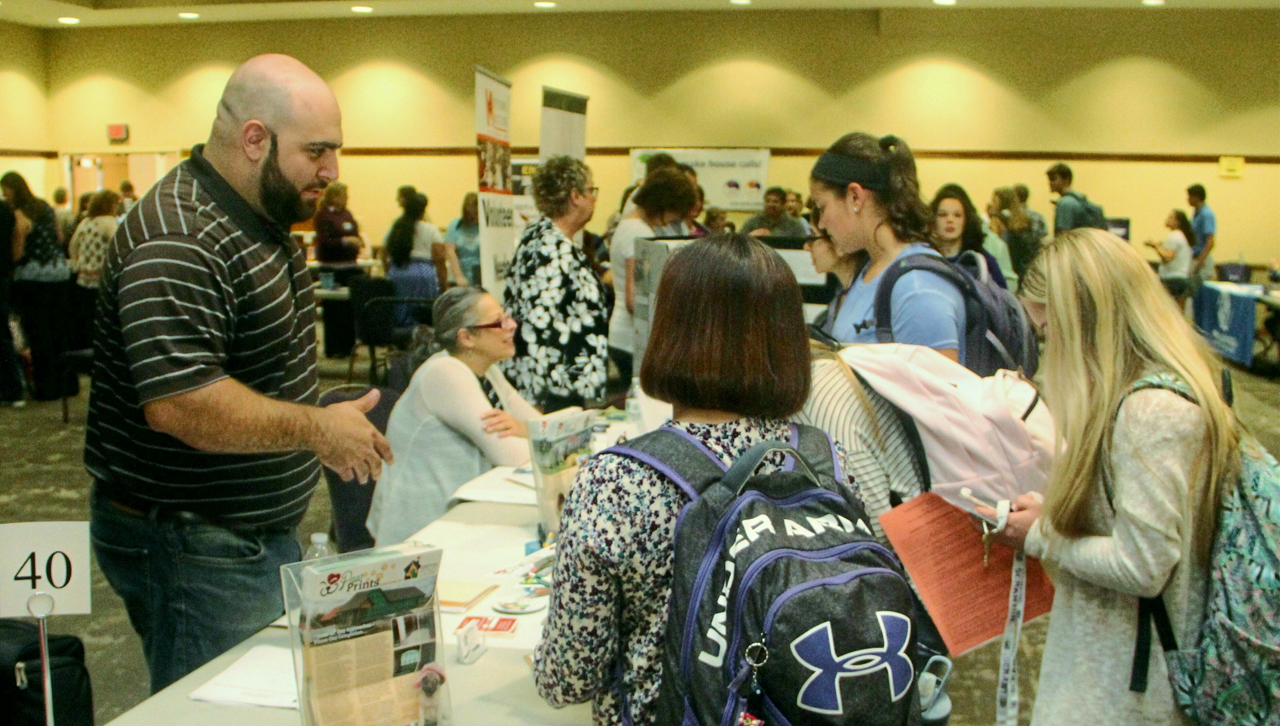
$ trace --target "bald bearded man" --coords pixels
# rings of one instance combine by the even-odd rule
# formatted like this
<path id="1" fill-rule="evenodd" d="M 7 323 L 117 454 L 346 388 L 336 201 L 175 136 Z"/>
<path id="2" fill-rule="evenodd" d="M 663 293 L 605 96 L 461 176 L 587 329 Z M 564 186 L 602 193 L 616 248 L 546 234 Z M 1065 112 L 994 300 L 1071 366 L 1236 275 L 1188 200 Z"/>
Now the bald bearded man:
<path id="1" fill-rule="evenodd" d="M 315 305 L 304 253 L 290 238 L 289 226 L 312 216 L 322 190 L 338 175 L 336 151 L 342 144 L 340 109 L 332 92 L 315 73 L 292 57 L 265 54 L 235 69 L 221 98 L 209 140 L 164 177 L 132 208 L 119 228 L 103 267 L 84 463 L 96 481 L 91 498 L 91 532 L 97 560 L 114 590 L 122 597 L 146 653 L 154 693 L 263 628 L 283 612 L 279 567 L 301 558 L 296 532 L 324 464 L 348 478 L 376 479 L 391 454 L 387 441 L 363 416 L 377 401 L 376 391 L 355 402 L 317 408 Z"/>

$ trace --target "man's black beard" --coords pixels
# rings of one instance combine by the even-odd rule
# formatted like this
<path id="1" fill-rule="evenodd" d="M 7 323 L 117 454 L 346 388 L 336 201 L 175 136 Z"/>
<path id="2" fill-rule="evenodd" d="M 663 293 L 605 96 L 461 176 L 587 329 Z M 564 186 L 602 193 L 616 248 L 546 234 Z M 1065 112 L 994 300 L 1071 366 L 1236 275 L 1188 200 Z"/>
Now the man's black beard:
<path id="1" fill-rule="evenodd" d="M 311 219 L 315 213 L 318 200 L 306 201 L 297 186 L 285 178 L 278 162 L 278 145 L 276 136 L 273 132 L 269 154 L 260 172 L 260 194 L 262 206 L 267 215 L 278 224 L 287 229 L 296 223 Z M 325 185 L 322 180 L 317 186 L 322 190 Z"/>

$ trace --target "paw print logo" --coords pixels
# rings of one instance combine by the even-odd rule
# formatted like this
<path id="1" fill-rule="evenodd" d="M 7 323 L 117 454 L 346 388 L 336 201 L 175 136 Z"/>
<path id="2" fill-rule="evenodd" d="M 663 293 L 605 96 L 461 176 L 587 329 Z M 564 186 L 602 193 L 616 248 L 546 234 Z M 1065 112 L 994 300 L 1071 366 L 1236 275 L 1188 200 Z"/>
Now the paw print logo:
<path id="1" fill-rule="evenodd" d="M 327 583 L 330 585 L 334 585 L 338 583 L 341 578 L 340 574 L 336 573 L 330 573 L 327 578 Z"/>

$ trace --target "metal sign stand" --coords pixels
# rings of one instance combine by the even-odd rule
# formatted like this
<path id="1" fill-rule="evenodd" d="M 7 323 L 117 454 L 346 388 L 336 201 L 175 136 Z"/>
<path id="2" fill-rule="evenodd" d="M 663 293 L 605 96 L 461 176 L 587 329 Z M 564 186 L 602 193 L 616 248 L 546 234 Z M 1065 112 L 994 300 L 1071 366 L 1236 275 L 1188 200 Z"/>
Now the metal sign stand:
<path id="1" fill-rule="evenodd" d="M 52 698 L 52 688 L 50 658 L 48 648 L 48 638 L 46 617 L 54 611 L 54 600 L 52 596 L 43 592 L 36 592 L 27 600 L 27 608 L 30 614 L 37 619 L 39 632 L 45 712 L 47 726 L 54 726 L 54 718 Z"/>

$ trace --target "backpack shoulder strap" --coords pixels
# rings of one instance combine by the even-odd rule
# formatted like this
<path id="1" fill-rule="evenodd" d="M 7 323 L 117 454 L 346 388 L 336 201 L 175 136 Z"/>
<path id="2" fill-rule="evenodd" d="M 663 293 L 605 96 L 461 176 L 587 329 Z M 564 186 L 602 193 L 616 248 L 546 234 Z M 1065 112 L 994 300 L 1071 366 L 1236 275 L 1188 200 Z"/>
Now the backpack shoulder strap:
<path id="1" fill-rule="evenodd" d="M 843 467 L 834 442 L 827 433 L 815 427 L 792 423 L 792 444 L 815 474 L 834 483 L 842 483 L 844 479 Z"/>
<path id="2" fill-rule="evenodd" d="M 960 291 L 966 301 L 972 299 L 975 295 L 973 279 L 944 258 L 928 254 L 912 254 L 896 259 L 882 272 L 874 301 L 874 312 L 878 342 L 886 343 L 894 342 L 892 327 L 892 292 L 899 279 L 908 272 L 922 270 L 930 272 L 954 284 Z"/>
<path id="3" fill-rule="evenodd" d="M 649 433 L 608 448 L 600 452 L 623 456 L 648 465 L 675 483 L 690 500 L 695 500 L 710 486 L 724 476 L 727 467 L 704 445 L 686 432 L 672 427 L 663 427 Z"/>

